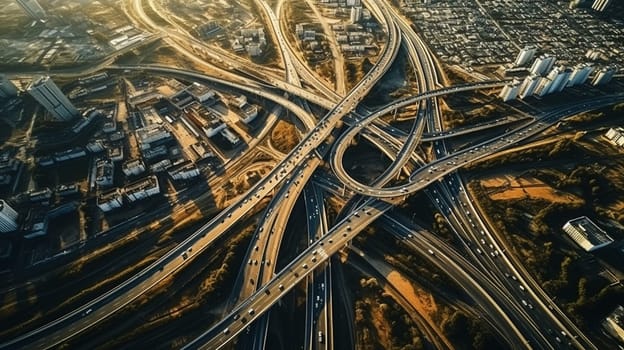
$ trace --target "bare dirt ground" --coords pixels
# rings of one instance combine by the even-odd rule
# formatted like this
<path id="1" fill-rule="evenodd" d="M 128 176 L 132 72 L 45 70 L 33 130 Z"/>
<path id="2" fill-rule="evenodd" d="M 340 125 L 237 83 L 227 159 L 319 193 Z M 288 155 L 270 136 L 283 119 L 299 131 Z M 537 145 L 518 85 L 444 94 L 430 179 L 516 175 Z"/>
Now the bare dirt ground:
<path id="1" fill-rule="evenodd" d="M 386 276 L 389 282 L 396 286 L 403 294 L 410 304 L 418 310 L 421 315 L 428 315 L 429 319 L 439 310 L 432 295 L 423 290 L 414 289 L 416 288 L 397 271 L 392 271 Z"/>
<path id="2" fill-rule="evenodd" d="M 540 180 L 529 176 L 517 176 L 508 174 L 506 175 L 496 176 L 484 179 L 480 181 L 482 186 L 489 192 L 489 197 L 494 200 L 508 200 L 531 199 L 541 199 L 552 202 L 565 203 L 583 203 L 583 200 L 577 196 L 569 193 L 556 190 Z"/>

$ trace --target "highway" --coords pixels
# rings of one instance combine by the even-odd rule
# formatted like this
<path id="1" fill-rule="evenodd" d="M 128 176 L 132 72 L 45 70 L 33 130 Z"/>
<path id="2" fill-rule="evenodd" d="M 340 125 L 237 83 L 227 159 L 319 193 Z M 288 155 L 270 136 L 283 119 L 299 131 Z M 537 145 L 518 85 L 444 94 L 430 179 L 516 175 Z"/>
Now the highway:
<path id="1" fill-rule="evenodd" d="M 202 62 L 191 51 L 199 49 L 214 60 L 264 82 L 255 81 L 211 65 L 217 74 L 213 75 L 155 65 L 109 66 L 111 70 L 136 70 L 209 82 L 253 94 L 273 102 L 295 114 L 307 130 L 299 144 L 290 152 L 262 179 L 227 208 L 154 263 L 109 291 L 62 317 L 0 345 L 4 348 L 51 348 L 61 345 L 114 314 L 180 271 L 229 233 L 229 229 L 268 196 L 273 196 L 255 232 L 230 303 L 231 309 L 224 318 L 187 344 L 186 349 L 220 349 L 262 316 L 252 346 L 264 349 L 269 320 L 265 315 L 278 300 L 305 278 L 308 282 L 305 349 L 333 349 L 332 287 L 330 257 L 348 244 L 360 232 L 381 217 L 396 237 L 451 277 L 484 310 L 483 316 L 511 348 L 552 348 L 555 340 L 541 331 L 543 324 L 580 335 L 572 340 L 578 348 L 594 347 L 561 311 L 553 308 L 546 295 L 525 271 L 517 271 L 470 201 L 456 170 L 542 132 L 564 117 L 624 101 L 624 93 L 578 102 L 554 109 L 504 133 L 448 155 L 444 139 L 501 126 L 517 121 L 503 118 L 463 129 L 443 131 L 437 97 L 460 92 L 503 87 L 509 81 L 490 81 L 440 88 L 438 63 L 408 23 L 391 6 L 373 1 L 364 2 L 388 33 L 388 40 L 373 68 L 349 91 L 327 89 L 304 63 L 294 58 L 293 49 L 284 36 L 279 17 L 284 2 L 278 1 L 275 13 L 266 1 L 258 0 L 282 57 L 285 79 L 274 71 L 254 67 L 235 55 L 207 46 L 192 37 L 168 18 L 178 32 L 159 27 L 144 13 L 142 0 L 130 0 L 127 9 L 135 11 L 130 17 L 162 36 L 183 54 Z M 429 233 L 393 215 L 392 208 L 407 196 L 424 189 L 466 244 L 469 256 L 463 256 Z M 360 103 L 388 70 L 396 58 L 400 44 L 407 50 L 421 89 L 419 94 L 387 105 L 376 111 L 356 111 Z M 359 133 L 393 159 L 392 164 L 371 184 L 363 184 L 352 178 L 344 168 L 343 156 Z M 309 246 L 281 271 L 276 271 L 276 260 L 290 214 L 302 192 L 306 205 Z M 396 133 L 392 127 L 379 122 L 379 118 L 398 109 L 416 104 L 420 107 L 408 134 Z M 354 196 L 343 211 L 341 219 L 331 227 L 324 207 L 320 186 L 334 193 Z M 416 149 L 424 141 L 433 142 L 432 160 L 428 163 L 414 153 Z M 326 155 L 340 184 L 317 175 Z M 292 97 L 324 107 L 329 112 L 318 119 Z M 401 170 L 410 175 L 407 183 L 384 188 Z M 300 77 L 321 92 L 314 92 L 302 86 Z M 348 120 L 348 130 L 338 135 L 341 123 Z M 148 0 L 150 7 L 159 11 L 156 2 Z M 336 84 L 344 84 L 344 78 L 338 78 Z"/>
<path id="2" fill-rule="evenodd" d="M 624 99 L 624 94 L 617 94 L 612 96 L 571 104 L 567 107 L 563 107 L 539 117 L 527 124 L 483 142 L 450 155 L 448 155 L 429 163 L 411 175 L 409 183 L 399 186 L 380 188 L 373 187 L 359 182 L 352 178 L 345 170 L 342 161 L 345 152 L 352 140 L 371 119 L 362 120 L 359 124 L 344 133 L 334 146 L 331 159 L 332 168 L 340 180 L 351 189 L 363 195 L 381 198 L 394 198 L 413 193 L 422 189 L 446 175 L 462 167 L 467 164 L 504 149 L 524 139 L 540 133 L 565 117 L 620 102 Z M 444 88 L 441 92 L 423 94 L 423 99 L 436 94 L 440 95 L 448 93 Z"/>

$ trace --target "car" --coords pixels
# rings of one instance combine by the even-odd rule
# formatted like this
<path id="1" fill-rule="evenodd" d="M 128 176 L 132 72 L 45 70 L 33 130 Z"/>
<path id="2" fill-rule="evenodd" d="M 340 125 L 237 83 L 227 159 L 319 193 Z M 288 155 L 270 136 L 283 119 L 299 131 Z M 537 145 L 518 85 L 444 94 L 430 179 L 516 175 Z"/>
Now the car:
<path id="1" fill-rule="evenodd" d="M 279 290 L 283 291 L 284 289 L 284 285 L 282 284 L 281 283 L 278 287 Z"/>
<path id="2" fill-rule="evenodd" d="M 434 255 L 434 252 L 430 249 L 428 249 L 429 254 Z"/>
<path id="3" fill-rule="evenodd" d="M 227 335 L 228 334 L 230 333 L 229 328 L 225 328 L 223 332 L 223 334 Z"/>
<path id="4" fill-rule="evenodd" d="M 92 308 L 90 308 L 85 311 L 85 315 L 87 315 L 91 313 L 93 311 Z"/>
<path id="5" fill-rule="evenodd" d="M 248 311 L 249 315 L 254 315 L 255 311 L 253 308 L 250 308 Z"/>
<path id="6" fill-rule="evenodd" d="M 308 268 L 308 265 L 304 263 L 302 266 L 305 270 L 306 269 Z"/>
<path id="7" fill-rule="evenodd" d="M 323 333 L 324 332 L 320 331 L 318 333 L 318 339 L 319 343 L 323 343 L 324 339 L 323 337 Z"/>
<path id="8" fill-rule="evenodd" d="M 238 315 L 237 313 L 233 318 L 233 320 L 238 320 L 240 317 L 239 313 Z"/>

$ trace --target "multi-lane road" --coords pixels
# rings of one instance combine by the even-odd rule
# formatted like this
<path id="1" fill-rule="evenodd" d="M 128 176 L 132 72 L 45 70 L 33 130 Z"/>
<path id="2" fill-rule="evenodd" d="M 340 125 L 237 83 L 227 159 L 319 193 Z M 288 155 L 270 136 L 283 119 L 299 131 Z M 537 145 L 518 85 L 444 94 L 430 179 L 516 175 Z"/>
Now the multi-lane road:
<path id="1" fill-rule="evenodd" d="M 125 5 L 132 19 L 163 37 L 181 52 L 197 61 L 204 60 L 191 51 L 199 51 L 231 69 L 224 69 L 206 62 L 215 71 L 215 75 L 157 66 L 108 66 L 115 70 L 137 69 L 158 74 L 197 79 L 244 91 L 272 101 L 294 113 L 307 129 L 299 144 L 281 160 L 274 169 L 231 205 L 154 263 L 106 293 L 62 317 L 0 345 L 4 348 L 48 348 L 60 345 L 106 319 L 184 268 L 226 234 L 228 230 L 266 197 L 273 197 L 261 218 L 240 273 L 231 309 L 224 318 L 189 343 L 186 348 L 219 349 L 268 311 L 281 298 L 303 280 L 308 280 L 306 349 L 333 348 L 332 287 L 330 257 L 350 242 L 356 235 L 382 216 L 394 235 L 448 274 L 486 311 L 486 319 L 508 344 L 515 347 L 556 347 L 559 341 L 543 334 L 539 326 L 546 324 L 579 336 L 572 340 L 577 347 L 590 348 L 594 345 L 560 312 L 543 302 L 546 296 L 532 283 L 524 282 L 523 274 L 516 271 L 471 204 L 455 171 L 467 165 L 542 132 L 564 117 L 623 101 L 624 93 L 582 101 L 556 108 L 502 134 L 448 155 L 443 139 L 503 125 L 516 120 L 500 119 L 461 130 L 443 131 L 437 98 L 448 94 L 503 87 L 508 81 L 481 82 L 457 86 L 441 87 L 439 80 L 439 64 L 406 20 L 391 6 L 382 2 L 363 1 L 387 34 L 387 40 L 374 66 L 350 91 L 328 89 L 295 55 L 283 32 L 279 15 L 284 2 L 277 1 L 277 15 L 267 1 L 257 0 L 285 65 L 283 78 L 273 70 L 250 66 L 240 58 L 205 45 L 179 27 L 176 31 L 160 27 L 145 14 L 141 0 L 130 0 Z M 422 229 L 415 229 L 390 212 L 409 195 L 427 188 L 428 194 L 453 225 L 460 237 L 472 241 L 467 258 Z M 359 104 L 391 67 L 402 44 L 417 75 L 420 93 L 372 112 L 357 110 Z M 396 150 L 392 165 L 370 185 L 357 181 L 344 169 L 343 157 L 355 136 L 361 133 L 387 153 Z M 281 270 L 276 272 L 276 262 L 286 224 L 301 192 L 306 202 L 309 246 Z M 341 195 L 357 195 L 337 223 L 329 223 L 317 182 Z M 391 126 L 378 122 L 380 117 L 404 107 L 418 104 L 419 108 L 409 134 L 394 132 Z M 425 141 L 434 143 L 434 159 L 428 163 L 415 155 L 416 148 Z M 327 157 L 339 183 L 317 177 L 315 173 Z M 264 319 L 253 348 L 264 348 L 268 318 Z M 409 181 L 401 185 L 384 186 L 401 171 L 409 172 Z M 318 119 L 305 104 L 310 103 L 327 109 L 327 113 Z M 300 76 L 317 88 L 315 92 L 302 87 Z M 342 121 L 350 121 L 343 132 L 340 127 Z M 258 79 L 239 76 L 236 70 Z M 157 3 L 148 0 L 148 5 L 156 9 Z M 297 103 L 290 96 L 295 96 L 305 102 Z M 336 84 L 344 87 L 342 77 Z"/>

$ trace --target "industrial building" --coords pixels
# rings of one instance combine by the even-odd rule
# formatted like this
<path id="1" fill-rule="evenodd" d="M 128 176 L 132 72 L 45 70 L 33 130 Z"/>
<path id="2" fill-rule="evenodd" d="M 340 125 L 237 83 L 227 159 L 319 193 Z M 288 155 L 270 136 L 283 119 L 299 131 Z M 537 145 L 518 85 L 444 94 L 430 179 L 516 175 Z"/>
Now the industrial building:
<path id="1" fill-rule="evenodd" d="M 586 216 L 583 216 L 569 221 L 564 224 L 563 229 L 568 235 L 573 240 L 582 248 L 586 251 L 590 252 L 606 246 L 612 243 L 613 239 L 609 235 Z"/>
<path id="2" fill-rule="evenodd" d="M 49 76 L 40 76 L 33 80 L 27 89 L 28 93 L 52 115 L 56 119 L 60 121 L 68 121 L 73 119 L 80 114 L 78 111 L 71 103 Z"/>

